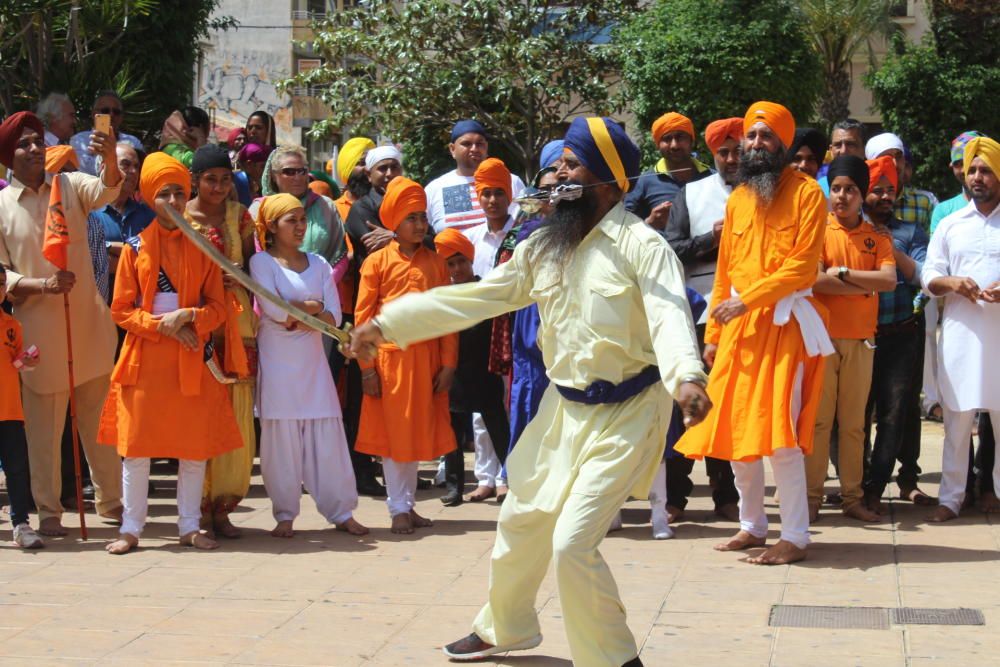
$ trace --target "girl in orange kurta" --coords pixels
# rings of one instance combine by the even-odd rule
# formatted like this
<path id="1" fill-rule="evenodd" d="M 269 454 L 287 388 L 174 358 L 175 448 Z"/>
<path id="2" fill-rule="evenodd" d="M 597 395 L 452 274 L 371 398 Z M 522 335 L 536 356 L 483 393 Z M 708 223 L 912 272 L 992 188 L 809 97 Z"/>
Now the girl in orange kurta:
<path id="1" fill-rule="evenodd" d="M 146 520 L 150 457 L 179 459 L 177 490 L 180 543 L 202 549 L 216 549 L 217 543 L 199 531 L 201 494 L 207 459 L 241 447 L 242 438 L 234 417 L 226 388 L 213 377 L 204 363 L 205 346 L 214 330 L 225 321 L 224 293 L 220 270 L 189 242 L 168 218 L 158 217 L 145 231 L 125 245 L 118 267 L 111 311 L 114 321 L 128 333 L 112 377 L 113 389 L 108 401 L 100 441 L 115 443 L 123 461 L 123 494 L 124 514 L 119 539 L 105 547 L 111 554 L 124 554 L 136 546 Z M 192 188 L 189 173 L 181 163 L 163 153 L 153 153 L 144 161 L 139 186 L 145 200 L 182 211 Z"/>
<path id="2" fill-rule="evenodd" d="M 361 362 L 364 397 L 356 451 L 381 456 L 388 493 L 387 501 L 394 533 L 412 533 L 415 527 L 431 526 L 431 522 L 413 510 L 419 461 L 432 459 L 456 449 L 456 444 L 450 422 L 448 394 L 457 365 L 458 335 L 451 335 L 412 345 L 404 350 L 389 344 L 381 347 L 375 362 Z M 358 325 L 375 318 L 383 305 L 409 292 L 419 292 L 450 283 L 445 261 L 421 243 L 428 228 L 426 216 L 426 194 L 416 182 L 399 176 L 389 183 L 379 212 L 384 226 L 396 233 L 396 239 L 386 247 L 370 255 L 362 266 L 356 313 Z"/>

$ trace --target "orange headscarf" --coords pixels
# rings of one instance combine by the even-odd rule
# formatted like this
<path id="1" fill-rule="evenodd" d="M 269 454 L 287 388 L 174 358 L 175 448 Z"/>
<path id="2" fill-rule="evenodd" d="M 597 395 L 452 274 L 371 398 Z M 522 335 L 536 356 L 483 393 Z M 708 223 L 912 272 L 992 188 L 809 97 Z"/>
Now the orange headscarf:
<path id="1" fill-rule="evenodd" d="M 155 152 L 148 155 L 143 162 L 139 180 L 139 189 L 144 202 L 155 211 L 155 197 L 164 186 L 172 184 L 181 185 L 187 199 L 191 195 L 191 175 L 188 169 L 178 160 L 163 152 Z"/>
<path id="2" fill-rule="evenodd" d="M 46 147 L 45 166 L 45 172 L 55 174 L 59 174 L 67 164 L 71 164 L 75 169 L 79 169 L 79 161 L 74 149 L 70 146 L 66 145 L 58 145 Z"/>
<path id="3" fill-rule="evenodd" d="M 502 161 L 496 158 L 487 158 L 481 162 L 474 173 L 474 184 L 477 196 L 481 195 L 482 191 L 488 188 L 502 188 L 508 199 L 512 199 L 511 173 Z"/>
<path id="4" fill-rule="evenodd" d="M 446 228 L 435 236 L 434 242 L 437 253 L 445 259 L 449 258 L 456 254 L 460 254 L 466 257 L 469 261 L 473 261 L 475 251 L 474 246 L 470 240 L 461 232 L 453 228 Z"/>
<path id="5" fill-rule="evenodd" d="M 755 123 L 762 121 L 777 135 L 787 149 L 793 144 L 796 126 L 794 117 L 788 109 L 781 104 L 759 100 L 749 107 L 743 119 L 743 131 L 745 135 Z"/>
<path id="6" fill-rule="evenodd" d="M 707 126 L 704 133 L 704 137 L 707 145 L 714 155 L 718 150 L 727 139 L 734 139 L 739 142 L 743 137 L 743 119 L 738 117 L 734 117 L 714 121 Z"/>
<path id="7" fill-rule="evenodd" d="M 320 180 L 313 180 L 308 183 L 308 188 L 317 195 L 327 197 L 333 199 L 333 193 L 328 183 Z"/>
<path id="8" fill-rule="evenodd" d="M 379 211 L 381 220 L 384 226 L 391 231 L 395 231 L 407 216 L 413 213 L 427 211 L 427 199 L 423 188 L 417 183 L 400 175 L 389 182 Z"/>
<path id="9" fill-rule="evenodd" d="M 884 155 L 874 159 L 866 161 L 869 171 L 869 192 L 877 185 L 881 177 L 885 176 L 889 181 L 893 188 L 898 190 L 898 172 L 894 158 L 889 155 Z"/>
<path id="10" fill-rule="evenodd" d="M 652 135 L 654 143 L 658 143 L 667 132 L 680 131 L 687 133 L 694 140 L 695 132 L 692 121 L 684 115 L 674 112 L 668 112 L 655 120 L 652 125 Z"/>
<path id="11" fill-rule="evenodd" d="M 303 208 L 303 204 L 299 198 L 287 193 L 280 193 L 265 197 L 261 202 L 255 223 L 258 240 L 260 247 L 265 250 L 268 246 L 266 240 L 268 230 L 267 223 L 276 220 L 290 211 Z"/>

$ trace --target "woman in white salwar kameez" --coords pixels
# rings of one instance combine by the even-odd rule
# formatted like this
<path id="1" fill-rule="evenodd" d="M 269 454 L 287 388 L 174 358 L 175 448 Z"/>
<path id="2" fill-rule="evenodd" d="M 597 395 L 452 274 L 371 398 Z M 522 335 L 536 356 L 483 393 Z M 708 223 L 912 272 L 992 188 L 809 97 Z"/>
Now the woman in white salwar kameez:
<path id="1" fill-rule="evenodd" d="M 323 347 L 322 334 L 305 327 L 269 302 L 259 302 L 261 317 L 257 337 L 259 357 L 257 408 L 261 426 L 261 468 L 265 488 L 270 498 L 277 525 L 271 534 L 277 537 L 293 537 L 293 522 L 299 513 L 302 487 L 312 496 L 321 515 L 339 529 L 361 536 L 369 531 L 352 517 L 358 498 L 338 397 Z M 295 197 L 282 193 L 265 198 L 258 212 L 257 225 L 264 252 L 255 254 L 250 261 L 251 274 L 262 286 L 299 308 L 333 325 L 339 324 L 342 314 L 332 268 L 321 256 L 299 250 L 308 224 L 304 208 Z"/>

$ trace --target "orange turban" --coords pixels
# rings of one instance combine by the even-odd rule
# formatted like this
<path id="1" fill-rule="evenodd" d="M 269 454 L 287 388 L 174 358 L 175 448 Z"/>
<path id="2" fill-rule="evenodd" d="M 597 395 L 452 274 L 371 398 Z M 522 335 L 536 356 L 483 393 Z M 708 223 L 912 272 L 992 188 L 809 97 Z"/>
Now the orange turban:
<path id="1" fill-rule="evenodd" d="M 456 254 L 460 254 L 466 257 L 470 261 L 474 261 L 474 246 L 470 240 L 461 232 L 453 228 L 446 228 L 435 236 L 434 243 L 438 254 L 447 259 Z"/>
<path id="2" fill-rule="evenodd" d="M 895 161 L 893 157 L 888 155 L 884 155 L 872 160 L 866 161 L 869 171 L 869 192 L 878 185 L 879 181 L 883 176 L 887 178 L 894 189 L 898 189 L 898 173 Z"/>
<path id="3" fill-rule="evenodd" d="M 674 112 L 668 112 L 655 120 L 652 125 L 652 135 L 654 143 L 658 143 L 666 133 L 676 131 L 682 131 L 689 135 L 693 141 L 695 134 L 694 127 L 692 121 L 684 115 Z"/>
<path id="4" fill-rule="evenodd" d="M 713 121 L 707 126 L 704 133 L 704 137 L 707 145 L 714 155 L 718 150 L 727 139 L 735 139 L 738 143 L 743 137 L 743 119 L 735 117 Z"/>
<path id="5" fill-rule="evenodd" d="M 71 164 L 77 171 L 79 168 L 79 162 L 75 151 L 71 146 L 65 145 L 58 145 L 46 147 L 45 166 L 45 172 L 55 174 L 59 174 L 67 164 Z"/>
<path id="6" fill-rule="evenodd" d="M 191 175 L 188 169 L 178 160 L 163 152 L 153 152 L 147 156 L 143 162 L 139 180 L 139 190 L 146 204 L 155 210 L 155 197 L 160 190 L 167 185 L 173 184 L 181 186 L 187 199 L 191 195 Z"/>
<path id="7" fill-rule="evenodd" d="M 266 236 L 268 232 L 267 223 L 276 220 L 287 213 L 298 209 L 302 209 L 303 205 L 299 198 L 287 193 L 280 193 L 265 197 L 261 202 L 255 223 L 259 243 L 262 250 L 267 248 Z"/>
<path id="8" fill-rule="evenodd" d="M 385 227 L 394 232 L 410 213 L 425 212 L 427 208 L 427 199 L 423 188 L 416 182 L 404 177 L 399 176 L 389 182 L 379 210 L 381 221 Z"/>
<path id="9" fill-rule="evenodd" d="M 755 123 L 762 121 L 777 135 L 786 148 L 790 148 L 794 140 L 794 135 L 796 127 L 795 120 L 790 111 L 785 107 L 776 103 L 764 101 L 758 101 L 749 107 L 743 119 L 743 131 L 745 135 Z"/>
<path id="10" fill-rule="evenodd" d="M 308 183 L 308 188 L 317 195 L 327 197 L 333 199 L 333 193 L 329 184 L 321 180 L 313 180 Z"/>
<path id="11" fill-rule="evenodd" d="M 487 158 L 480 163 L 474 174 L 474 183 L 477 196 L 481 195 L 483 190 L 489 188 L 503 188 L 508 200 L 512 199 L 511 173 L 502 161 L 496 158 Z"/>

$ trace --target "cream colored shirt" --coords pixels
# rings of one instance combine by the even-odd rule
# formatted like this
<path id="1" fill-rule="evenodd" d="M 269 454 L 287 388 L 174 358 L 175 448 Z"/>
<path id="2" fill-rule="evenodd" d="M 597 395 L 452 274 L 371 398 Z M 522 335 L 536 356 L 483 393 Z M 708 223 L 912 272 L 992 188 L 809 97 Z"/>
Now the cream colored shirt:
<path id="1" fill-rule="evenodd" d="M 537 302 L 540 314 L 539 342 L 549 377 L 556 385 L 584 389 L 597 379 L 618 383 L 639 373 L 648 365 L 658 365 L 665 389 L 674 396 L 682 378 L 693 376 L 705 379 L 686 297 L 682 264 L 662 237 L 619 203 L 589 232 L 562 268 L 538 257 L 539 232 L 517 246 L 511 260 L 499 266 L 478 282 L 442 287 L 427 292 L 409 294 L 384 306 L 377 319 L 386 338 L 401 346 L 461 330 L 477 322 Z"/>
<path id="2" fill-rule="evenodd" d="M 116 200 L 120 185 L 106 187 L 99 178 L 78 172 L 61 175 L 64 212 L 69 230 L 68 270 L 76 275 L 76 284 L 69 294 L 73 342 L 74 378 L 77 386 L 112 372 L 117 337 L 108 306 L 97 291 L 87 239 L 87 217 L 89 212 Z M 42 256 L 44 223 L 49 202 L 51 175 L 37 192 L 14 179 L 9 186 L 0 192 L 0 262 L 8 268 L 7 280 L 9 290 L 22 278 L 46 278 L 56 274 L 57 268 Z M 15 315 L 23 327 L 25 345 L 38 345 L 41 364 L 31 373 L 22 374 L 23 383 L 35 393 L 48 394 L 69 391 L 64 300 L 59 294 L 32 295 L 14 307 Z"/>

